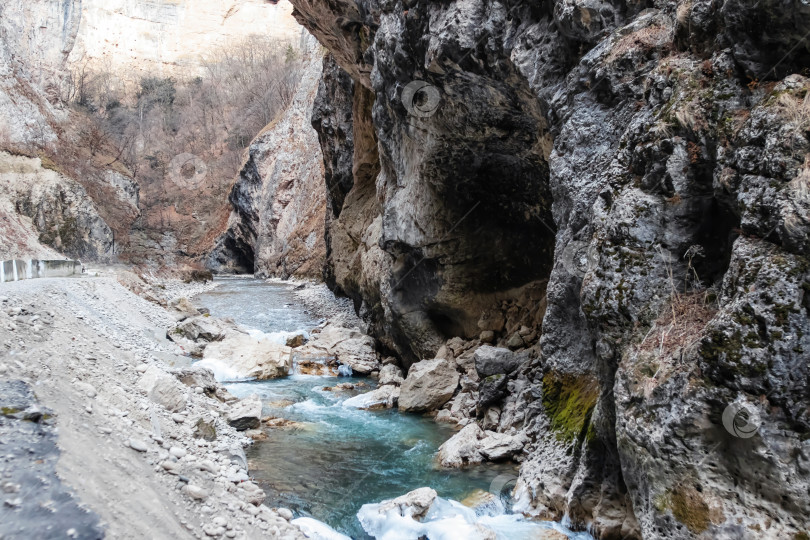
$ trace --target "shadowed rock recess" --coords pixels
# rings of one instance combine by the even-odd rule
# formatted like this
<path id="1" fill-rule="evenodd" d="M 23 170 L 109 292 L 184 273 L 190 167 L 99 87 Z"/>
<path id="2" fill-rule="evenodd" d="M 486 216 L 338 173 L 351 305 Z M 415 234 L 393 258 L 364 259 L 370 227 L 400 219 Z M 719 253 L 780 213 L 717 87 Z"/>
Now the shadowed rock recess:
<path id="1" fill-rule="evenodd" d="M 487 377 L 469 402 L 483 427 L 526 442 L 516 457 L 522 464 L 516 492 L 520 510 L 590 528 L 600 538 L 808 538 L 810 509 L 810 367 L 810 238 L 810 72 L 810 6 L 805 2 L 730 0 L 724 2 L 472 1 L 293 0 L 295 17 L 329 50 L 312 117 L 324 158 L 327 194 L 327 279 L 332 287 L 349 295 L 381 344 L 409 364 L 439 355 L 463 364 L 466 350 L 455 338 L 494 343 L 520 364 Z"/>

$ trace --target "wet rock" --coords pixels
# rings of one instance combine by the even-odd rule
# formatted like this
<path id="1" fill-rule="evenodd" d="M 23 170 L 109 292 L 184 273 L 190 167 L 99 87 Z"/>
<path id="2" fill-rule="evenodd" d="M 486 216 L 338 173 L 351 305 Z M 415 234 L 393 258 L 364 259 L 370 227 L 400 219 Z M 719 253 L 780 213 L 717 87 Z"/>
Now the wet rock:
<path id="1" fill-rule="evenodd" d="M 245 378 L 255 378 L 261 380 L 287 376 L 292 366 L 291 348 L 274 343 L 266 339 L 261 340 L 246 334 L 237 333 L 229 335 L 221 341 L 209 344 L 205 350 L 203 359 L 222 362 L 241 376 Z"/>
<path id="2" fill-rule="evenodd" d="M 508 384 L 509 378 L 503 374 L 497 374 L 486 377 L 480 382 L 478 391 L 479 395 L 478 402 L 476 406 L 479 416 L 492 404 L 500 402 L 508 393 Z"/>
<path id="3" fill-rule="evenodd" d="M 386 500 L 379 503 L 378 510 L 379 514 L 386 514 L 392 510 L 396 509 L 400 516 L 407 517 L 412 517 L 413 519 L 420 520 L 425 517 L 434 501 L 438 498 L 436 491 L 428 487 L 423 487 L 412 491 L 402 496 L 390 500 Z"/>
<path id="4" fill-rule="evenodd" d="M 357 395 L 344 401 L 342 405 L 346 407 L 364 409 L 368 409 L 391 408 L 396 407 L 400 396 L 400 388 L 392 385 L 384 385 L 372 391 Z"/>
<path id="5" fill-rule="evenodd" d="M 472 423 L 466 426 L 447 441 L 440 446 L 437 454 L 437 458 L 440 464 L 444 467 L 455 468 L 470 464 L 481 463 L 484 459 L 480 452 L 480 440 L 486 437 L 485 433 L 476 423 Z"/>
<path id="6" fill-rule="evenodd" d="M 374 347 L 374 339 L 356 329 L 343 327 L 333 323 L 329 323 L 318 333 L 313 335 L 310 341 L 296 350 L 297 357 L 304 360 L 308 357 L 317 359 L 334 358 L 341 364 L 350 367 L 353 372 L 365 375 L 381 368 Z"/>
<path id="7" fill-rule="evenodd" d="M 240 431 L 257 428 L 261 425 L 262 411 L 262 404 L 258 396 L 251 396 L 241 400 L 232 405 L 227 417 L 228 424 Z"/>
<path id="8" fill-rule="evenodd" d="M 99 518 L 95 513 L 84 508 L 57 474 L 56 469 L 60 456 L 56 429 L 51 418 L 51 411 L 40 408 L 31 387 L 26 382 L 15 380 L 0 380 L 0 438 L 3 457 L 0 466 L 0 488 L 4 507 L 0 507 L 0 536 L 7 538 L 53 538 L 56 530 L 63 538 L 67 530 L 72 529 L 75 537 L 93 539 L 102 538 L 104 534 Z M 15 417 L 13 411 L 31 410 L 35 408 L 41 411 L 38 422 Z"/>
<path id="9" fill-rule="evenodd" d="M 296 348 L 302 346 L 305 342 L 305 336 L 302 334 L 297 334 L 297 335 L 290 337 L 286 340 L 286 346 L 292 348 Z"/>
<path id="10" fill-rule="evenodd" d="M 399 409 L 403 411 L 417 412 L 438 409 L 450 400 L 458 386 L 460 377 L 455 368 L 454 362 L 443 359 L 423 360 L 411 366 L 407 377 L 401 386 L 401 391 L 399 401 Z"/>

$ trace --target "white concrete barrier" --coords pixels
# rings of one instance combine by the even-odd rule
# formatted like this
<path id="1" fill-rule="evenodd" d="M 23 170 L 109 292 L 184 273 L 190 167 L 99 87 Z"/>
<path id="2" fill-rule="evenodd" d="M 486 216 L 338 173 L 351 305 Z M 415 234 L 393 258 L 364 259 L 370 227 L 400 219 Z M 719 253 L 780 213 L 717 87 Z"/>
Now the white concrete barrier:
<path id="1" fill-rule="evenodd" d="M 80 261 L 68 260 L 8 260 L 4 261 L 0 261 L 0 283 L 11 281 L 49 277 L 67 277 L 82 273 L 82 265 Z"/>

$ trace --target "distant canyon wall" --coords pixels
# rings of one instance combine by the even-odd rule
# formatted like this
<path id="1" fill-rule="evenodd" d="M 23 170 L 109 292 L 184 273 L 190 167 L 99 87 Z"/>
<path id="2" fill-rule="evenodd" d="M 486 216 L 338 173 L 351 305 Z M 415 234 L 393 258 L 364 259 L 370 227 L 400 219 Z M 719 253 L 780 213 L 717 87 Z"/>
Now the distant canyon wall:
<path id="1" fill-rule="evenodd" d="M 177 181 L 173 155 L 157 156 L 157 169 L 149 171 L 148 178 L 122 163 L 121 153 L 88 118 L 95 112 L 70 105 L 65 101 L 74 95 L 82 73 L 104 72 L 113 78 L 113 86 L 133 90 L 142 77 L 174 77 L 180 79 L 203 75 L 206 58 L 232 43 L 260 34 L 292 45 L 297 57 L 302 49 L 302 29 L 291 16 L 292 5 L 287 1 L 271 2 L 260 0 L 177 1 L 15 0 L 0 4 L 0 149 L 9 152 L 9 159 L 27 160 L 24 174 L 5 168 L 1 207 L 7 218 L 9 235 L 1 250 L 6 257 L 25 257 L 58 250 L 66 254 L 112 260 L 122 256 L 133 262 L 171 266 L 199 260 L 226 226 L 229 208 L 225 199 L 235 178 L 217 171 L 237 169 L 239 157 L 237 148 L 234 165 L 221 166 L 234 160 L 225 132 L 206 136 L 222 139 L 219 150 L 192 159 L 207 166 L 203 185 L 189 188 L 186 181 Z M 73 210 L 91 207 L 102 226 L 87 227 L 85 240 L 56 234 L 88 220 Z M 57 174 L 62 190 L 40 189 L 33 198 L 28 187 L 35 178 L 49 178 Z M 51 218 L 46 216 L 48 209 L 61 209 Z M 139 139 L 134 143 L 144 147 L 149 141 Z M 73 204 L 83 197 L 88 205 Z"/>
<path id="2" fill-rule="evenodd" d="M 248 155 L 229 197 L 233 209 L 225 232 L 218 240 L 206 263 L 208 267 L 220 272 L 253 273 L 263 276 L 322 278 L 326 257 L 325 231 L 326 195 L 323 158 L 317 135 L 311 124 L 312 112 L 322 73 L 323 53 L 316 40 L 308 34 L 301 80 L 292 102 L 282 116 L 269 125 L 250 145 Z"/>
<path id="3" fill-rule="evenodd" d="M 301 42 L 301 27 L 292 16 L 292 6 L 288 0 L 271 1 L 267 0 L 84 0 L 80 3 L 82 15 L 75 43 L 70 52 L 69 61 L 75 65 L 85 65 L 90 69 L 108 71 L 125 78 L 125 82 L 135 82 L 142 77 L 192 77 L 204 74 L 203 59 L 222 47 L 256 33 L 289 43 L 298 48 Z"/>

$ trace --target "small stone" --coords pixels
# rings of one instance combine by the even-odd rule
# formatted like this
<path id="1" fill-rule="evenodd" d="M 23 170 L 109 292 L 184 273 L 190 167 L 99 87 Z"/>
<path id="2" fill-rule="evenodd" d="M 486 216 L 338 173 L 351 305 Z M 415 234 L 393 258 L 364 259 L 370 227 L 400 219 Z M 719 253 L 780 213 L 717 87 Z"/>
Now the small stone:
<path id="1" fill-rule="evenodd" d="M 160 466 L 165 470 L 170 473 L 174 474 L 178 474 L 179 464 L 169 460 L 161 462 Z"/>
<path id="2" fill-rule="evenodd" d="M 204 393 L 204 389 L 203 388 L 198 386 L 194 390 L 196 394 L 202 394 Z"/>
<path id="3" fill-rule="evenodd" d="M 288 521 L 292 520 L 293 518 L 293 514 L 291 510 L 287 508 L 282 507 L 277 510 L 278 515 Z"/>
<path id="4" fill-rule="evenodd" d="M 146 452 L 148 449 L 147 444 L 142 441 L 138 439 L 132 438 L 129 441 L 130 448 L 139 452 Z"/>
<path id="5" fill-rule="evenodd" d="M 145 364 L 141 364 L 135 367 L 136 371 L 140 373 L 145 373 L 148 368 L 149 367 Z"/>
<path id="6" fill-rule="evenodd" d="M 217 474 L 219 471 L 219 467 L 211 461 L 206 460 L 199 463 L 197 467 L 201 470 L 207 471 L 213 474 Z"/>
<path id="7" fill-rule="evenodd" d="M 208 492 L 204 489 L 198 486 L 192 484 L 188 484 L 185 488 L 186 493 L 193 499 L 198 500 L 205 500 L 208 496 Z"/>
<path id="8" fill-rule="evenodd" d="M 480 341 L 484 343 L 491 343 L 495 340 L 495 335 L 493 331 L 489 330 L 486 330 L 481 332 L 480 337 Z"/>
<path id="9" fill-rule="evenodd" d="M 177 413 L 173 413 L 171 416 L 172 420 L 177 423 L 181 423 L 185 422 L 186 417 L 182 415 Z"/>
<path id="10" fill-rule="evenodd" d="M 508 348 L 513 350 L 525 347 L 525 344 L 523 339 L 519 333 L 515 332 L 509 339 L 506 344 Z"/>
<path id="11" fill-rule="evenodd" d="M 8 494 L 15 493 L 19 492 L 20 488 L 20 484 L 16 484 L 11 482 L 7 482 L 2 485 L 2 490 L 3 492 Z"/>
<path id="12" fill-rule="evenodd" d="M 187 451 L 185 449 L 178 447 L 171 447 L 169 451 L 170 455 L 171 455 L 179 459 L 184 457 L 187 455 Z"/>
<path id="13" fill-rule="evenodd" d="M 227 525 L 227 520 L 224 518 L 220 516 L 213 518 L 213 524 L 219 527 L 226 527 Z"/>

